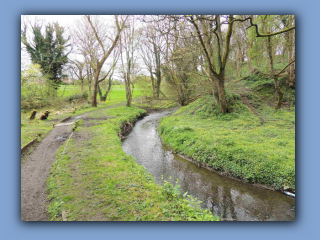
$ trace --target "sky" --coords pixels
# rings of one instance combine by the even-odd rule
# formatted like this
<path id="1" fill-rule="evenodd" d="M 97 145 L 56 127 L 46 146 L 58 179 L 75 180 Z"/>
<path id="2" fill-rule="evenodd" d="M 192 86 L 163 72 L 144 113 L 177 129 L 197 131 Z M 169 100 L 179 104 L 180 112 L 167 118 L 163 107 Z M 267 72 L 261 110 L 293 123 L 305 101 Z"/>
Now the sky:
<path id="1" fill-rule="evenodd" d="M 62 26 L 66 28 L 67 29 L 74 24 L 78 20 L 80 20 L 83 15 L 21 15 L 21 21 L 22 23 L 25 19 L 29 19 L 32 23 L 33 22 L 37 19 L 41 19 L 45 21 L 45 23 L 49 23 L 58 22 L 60 26 Z M 28 54 L 23 47 L 24 46 L 21 42 L 22 51 L 21 52 L 21 70 L 25 70 L 30 63 L 31 65 L 31 60 Z"/>
<path id="2" fill-rule="evenodd" d="M 51 23 L 58 22 L 60 26 L 61 26 L 65 27 L 66 31 L 73 26 L 76 22 L 80 20 L 84 15 L 21 15 L 21 21 L 22 23 L 24 19 L 29 19 L 31 23 L 35 22 L 37 20 L 44 20 L 44 23 Z M 29 56 L 29 55 L 24 48 L 24 46 L 21 42 L 22 51 L 21 49 L 21 69 L 24 70 L 31 64 L 31 60 Z M 112 63 L 112 60 L 111 55 L 107 60 L 104 65 L 105 70 L 107 71 L 106 67 Z M 68 57 L 72 59 L 77 59 L 81 61 L 82 59 L 78 54 L 78 56 L 72 53 Z M 121 75 L 119 71 L 115 71 L 115 73 L 113 77 L 115 79 L 121 80 Z M 113 15 L 103 15 L 105 19 L 110 19 L 110 21 L 114 21 L 113 19 Z M 141 72 L 147 73 L 142 70 Z"/>

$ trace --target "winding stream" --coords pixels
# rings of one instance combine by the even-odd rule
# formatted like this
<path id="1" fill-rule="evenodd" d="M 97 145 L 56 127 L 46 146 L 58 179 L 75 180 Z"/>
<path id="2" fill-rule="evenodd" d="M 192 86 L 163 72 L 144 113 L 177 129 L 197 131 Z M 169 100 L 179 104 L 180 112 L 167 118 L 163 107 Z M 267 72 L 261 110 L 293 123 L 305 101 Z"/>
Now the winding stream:
<path id="1" fill-rule="evenodd" d="M 166 111 L 151 113 L 140 121 L 138 121 L 132 131 L 123 142 L 123 148 L 127 154 L 132 155 L 138 163 L 146 167 L 149 172 L 155 177 L 155 181 L 159 184 L 163 183 L 161 176 L 166 180 L 173 183 L 178 179 L 181 186 L 181 191 L 186 192 L 195 198 L 202 201 L 202 208 L 208 208 L 215 216 L 220 216 L 223 220 L 232 221 L 295 221 L 295 199 L 284 195 L 282 193 L 258 188 L 252 186 L 220 175 L 198 167 L 194 164 L 174 154 L 165 146 L 161 142 L 157 130 L 157 126 L 161 118 L 172 113 L 172 111 Z"/>

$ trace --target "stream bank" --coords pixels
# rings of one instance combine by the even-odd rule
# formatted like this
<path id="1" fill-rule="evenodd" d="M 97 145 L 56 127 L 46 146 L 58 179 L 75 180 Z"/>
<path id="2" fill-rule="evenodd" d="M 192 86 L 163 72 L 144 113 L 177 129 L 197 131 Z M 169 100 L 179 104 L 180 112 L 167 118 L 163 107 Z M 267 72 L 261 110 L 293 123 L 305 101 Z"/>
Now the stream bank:
<path id="1" fill-rule="evenodd" d="M 48 209 L 50 220 L 59 221 L 65 219 L 69 221 L 216 221 L 220 219 L 196 205 L 177 195 L 177 191 L 170 182 L 162 187 L 155 183 L 151 174 L 147 172 L 143 166 L 138 165 L 133 157 L 127 155 L 122 149 L 120 137 L 124 124 L 130 129 L 140 116 L 144 115 L 146 111 L 133 107 L 120 106 L 109 109 L 103 109 L 88 114 L 80 121 L 78 126 L 67 145 L 63 145 L 58 152 L 49 177 L 47 181 L 50 203 Z"/>
<path id="2" fill-rule="evenodd" d="M 218 174 L 199 167 L 189 161 L 174 153 L 167 146 L 163 145 L 159 136 L 157 129 L 159 122 L 162 117 L 169 116 L 173 111 L 164 111 L 151 113 L 143 119 L 137 122 L 132 131 L 123 142 L 123 148 L 127 153 L 135 158 L 137 162 L 145 167 L 155 177 L 155 181 L 159 184 L 163 184 L 164 179 L 174 184 L 178 178 L 181 192 L 187 192 L 193 197 L 202 201 L 201 207 L 210 210 L 215 216 L 220 216 L 222 220 L 233 221 L 295 221 L 295 199 L 284 195 L 281 193 L 255 187 Z"/>

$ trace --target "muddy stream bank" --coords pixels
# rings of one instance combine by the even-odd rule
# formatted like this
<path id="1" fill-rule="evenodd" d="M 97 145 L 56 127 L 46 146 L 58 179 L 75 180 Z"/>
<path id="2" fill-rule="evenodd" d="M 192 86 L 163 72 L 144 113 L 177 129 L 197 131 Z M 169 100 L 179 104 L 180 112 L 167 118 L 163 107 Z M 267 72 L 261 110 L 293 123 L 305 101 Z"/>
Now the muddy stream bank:
<path id="1" fill-rule="evenodd" d="M 162 144 L 157 131 L 157 127 L 161 118 L 171 114 L 172 110 L 165 111 L 153 112 L 137 122 L 131 132 L 123 142 L 123 148 L 126 153 L 133 156 L 139 164 L 145 166 L 150 173 L 155 177 L 155 181 L 159 184 L 163 183 L 162 178 L 173 183 L 178 179 L 181 186 L 181 191 L 186 192 L 202 202 L 202 207 L 210 210 L 214 215 L 219 216 L 224 220 L 233 221 L 295 221 L 295 199 L 287 196 L 281 193 L 255 187 L 220 175 L 199 167 L 185 159 L 173 153 L 166 146 Z"/>

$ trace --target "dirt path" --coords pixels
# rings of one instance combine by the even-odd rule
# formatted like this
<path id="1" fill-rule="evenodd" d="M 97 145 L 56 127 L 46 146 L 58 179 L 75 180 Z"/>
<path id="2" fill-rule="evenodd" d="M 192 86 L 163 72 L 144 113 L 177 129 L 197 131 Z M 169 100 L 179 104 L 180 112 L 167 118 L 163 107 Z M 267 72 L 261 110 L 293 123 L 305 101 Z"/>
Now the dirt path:
<path id="1" fill-rule="evenodd" d="M 52 131 L 45 137 L 21 165 L 21 221 L 48 221 L 49 217 L 46 211 L 47 204 L 46 183 L 46 179 L 48 178 L 52 164 L 55 159 L 55 155 L 59 148 L 70 135 L 72 131 L 72 124 L 77 120 L 85 116 L 90 112 L 72 118 L 60 124 L 56 124 Z M 123 104 L 118 104 L 116 105 L 98 109 L 96 111 L 117 106 Z"/>
<path id="2" fill-rule="evenodd" d="M 46 212 L 46 201 L 47 201 L 45 192 L 46 190 L 46 180 L 49 175 L 52 163 L 54 161 L 56 152 L 67 138 L 71 131 L 71 125 L 57 126 L 49 133 L 47 137 L 43 139 L 31 155 L 25 160 L 21 166 L 21 221 L 44 221 L 48 220 L 48 216 Z"/>
<path id="3" fill-rule="evenodd" d="M 248 106 L 253 113 L 257 116 L 258 116 L 261 124 L 264 124 L 265 122 L 264 118 L 262 118 L 260 114 L 257 111 L 251 104 L 247 96 L 243 94 L 244 95 L 240 95 L 242 103 L 243 103 Z"/>
<path id="4" fill-rule="evenodd" d="M 260 123 L 263 124 L 265 123 L 265 119 L 260 115 L 254 107 L 253 107 L 248 98 L 247 93 L 250 92 L 249 88 L 245 87 L 242 88 L 237 91 L 237 94 L 239 94 L 241 99 L 242 103 L 249 107 L 249 108 L 255 115 L 259 117 Z"/>

